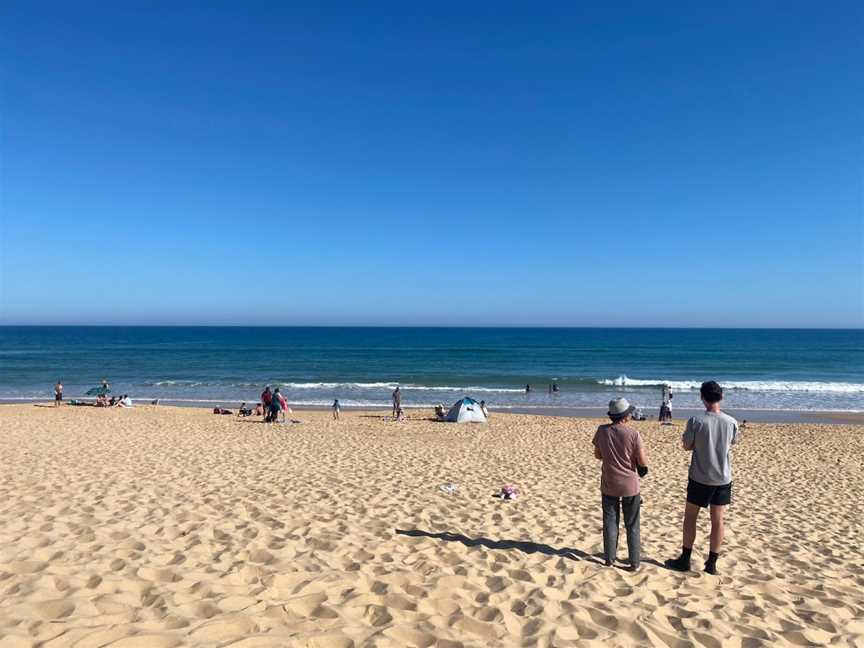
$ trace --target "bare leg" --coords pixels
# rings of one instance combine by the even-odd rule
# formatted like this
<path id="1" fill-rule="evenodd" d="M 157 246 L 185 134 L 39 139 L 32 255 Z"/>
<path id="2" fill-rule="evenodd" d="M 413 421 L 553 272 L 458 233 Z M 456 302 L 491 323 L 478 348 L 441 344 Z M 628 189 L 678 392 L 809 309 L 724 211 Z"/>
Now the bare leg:
<path id="1" fill-rule="evenodd" d="M 725 531 L 725 523 L 724 519 L 725 511 L 725 506 L 719 505 L 712 505 L 710 508 L 711 526 L 710 537 L 710 551 L 714 553 L 719 553 L 721 547 L 723 542 Z"/>
<path id="2" fill-rule="evenodd" d="M 684 521 L 683 526 L 683 540 L 682 545 L 686 548 L 692 548 L 695 541 L 697 529 L 697 521 L 700 509 L 697 505 L 688 502 L 685 507 Z"/>

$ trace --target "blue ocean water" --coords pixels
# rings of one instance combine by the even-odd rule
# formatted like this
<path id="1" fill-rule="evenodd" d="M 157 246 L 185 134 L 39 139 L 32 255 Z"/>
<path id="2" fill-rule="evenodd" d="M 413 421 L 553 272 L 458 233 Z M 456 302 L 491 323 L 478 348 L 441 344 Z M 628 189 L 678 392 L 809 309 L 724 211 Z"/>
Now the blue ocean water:
<path id="1" fill-rule="evenodd" d="M 698 386 L 704 379 L 716 379 L 727 388 L 726 407 L 783 410 L 864 410 L 864 330 L 558 329 L 474 328 L 258 328 L 209 327 L 0 327 L 0 400 L 50 398 L 55 380 L 63 379 L 67 398 L 78 396 L 107 377 L 114 392 L 178 403 L 255 402 L 264 385 L 279 385 L 293 405 L 329 405 L 335 397 L 347 406 L 387 405 L 393 386 L 401 384 L 404 404 L 422 406 L 453 402 L 467 393 L 498 408 L 597 408 L 621 393 L 640 406 L 656 409 L 662 383 L 672 385 L 676 407 L 699 407 Z M 558 394 L 547 391 L 553 381 L 560 385 Z"/>

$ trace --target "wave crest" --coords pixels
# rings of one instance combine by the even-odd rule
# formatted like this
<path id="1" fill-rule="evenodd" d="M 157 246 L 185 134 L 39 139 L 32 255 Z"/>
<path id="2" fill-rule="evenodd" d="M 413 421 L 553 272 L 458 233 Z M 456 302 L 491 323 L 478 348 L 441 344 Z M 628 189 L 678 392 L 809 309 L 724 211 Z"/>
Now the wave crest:
<path id="1" fill-rule="evenodd" d="M 719 381 L 725 389 L 733 390 L 765 392 L 812 392 L 835 393 L 864 393 L 864 384 L 840 382 L 790 381 Z M 644 379 L 635 379 L 623 376 L 613 379 L 606 379 L 597 381 L 600 385 L 623 387 L 648 387 L 659 388 L 663 386 L 668 386 L 675 390 L 681 391 L 698 390 L 702 381 L 684 380 Z"/>

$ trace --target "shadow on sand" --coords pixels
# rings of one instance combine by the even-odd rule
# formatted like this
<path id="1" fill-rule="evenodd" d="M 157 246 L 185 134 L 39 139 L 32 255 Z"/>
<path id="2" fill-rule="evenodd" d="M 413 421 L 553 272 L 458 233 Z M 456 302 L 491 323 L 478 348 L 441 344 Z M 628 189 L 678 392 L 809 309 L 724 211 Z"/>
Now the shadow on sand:
<path id="1" fill-rule="evenodd" d="M 603 554 L 596 554 L 592 555 L 579 549 L 562 547 L 558 548 L 545 544 L 528 541 L 506 540 L 495 540 L 484 537 L 471 538 L 462 534 L 443 532 L 435 533 L 418 529 L 396 529 L 395 534 L 413 537 L 422 537 L 439 540 L 446 542 L 457 542 L 467 547 L 483 546 L 490 549 L 509 550 L 514 549 L 527 554 L 541 553 L 545 555 L 562 557 L 571 560 L 591 562 L 603 566 Z M 663 567 L 660 563 L 653 559 L 643 557 L 642 562 L 656 566 Z"/>

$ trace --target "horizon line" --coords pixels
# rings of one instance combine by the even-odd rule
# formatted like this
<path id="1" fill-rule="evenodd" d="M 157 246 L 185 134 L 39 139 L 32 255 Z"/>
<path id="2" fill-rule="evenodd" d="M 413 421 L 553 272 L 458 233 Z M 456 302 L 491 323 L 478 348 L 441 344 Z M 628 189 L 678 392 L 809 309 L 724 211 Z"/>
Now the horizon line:
<path id="1" fill-rule="evenodd" d="M 585 330 L 592 329 L 641 330 L 791 330 L 802 331 L 864 331 L 864 327 L 842 326 L 718 326 L 702 325 L 680 326 L 645 325 L 641 326 L 607 325 L 508 325 L 504 324 L 488 325 L 396 325 L 364 324 L 132 324 L 126 323 L 64 324 L 0 323 L 0 328 L 236 328 L 285 329 L 289 328 L 304 329 L 508 329 Z"/>

